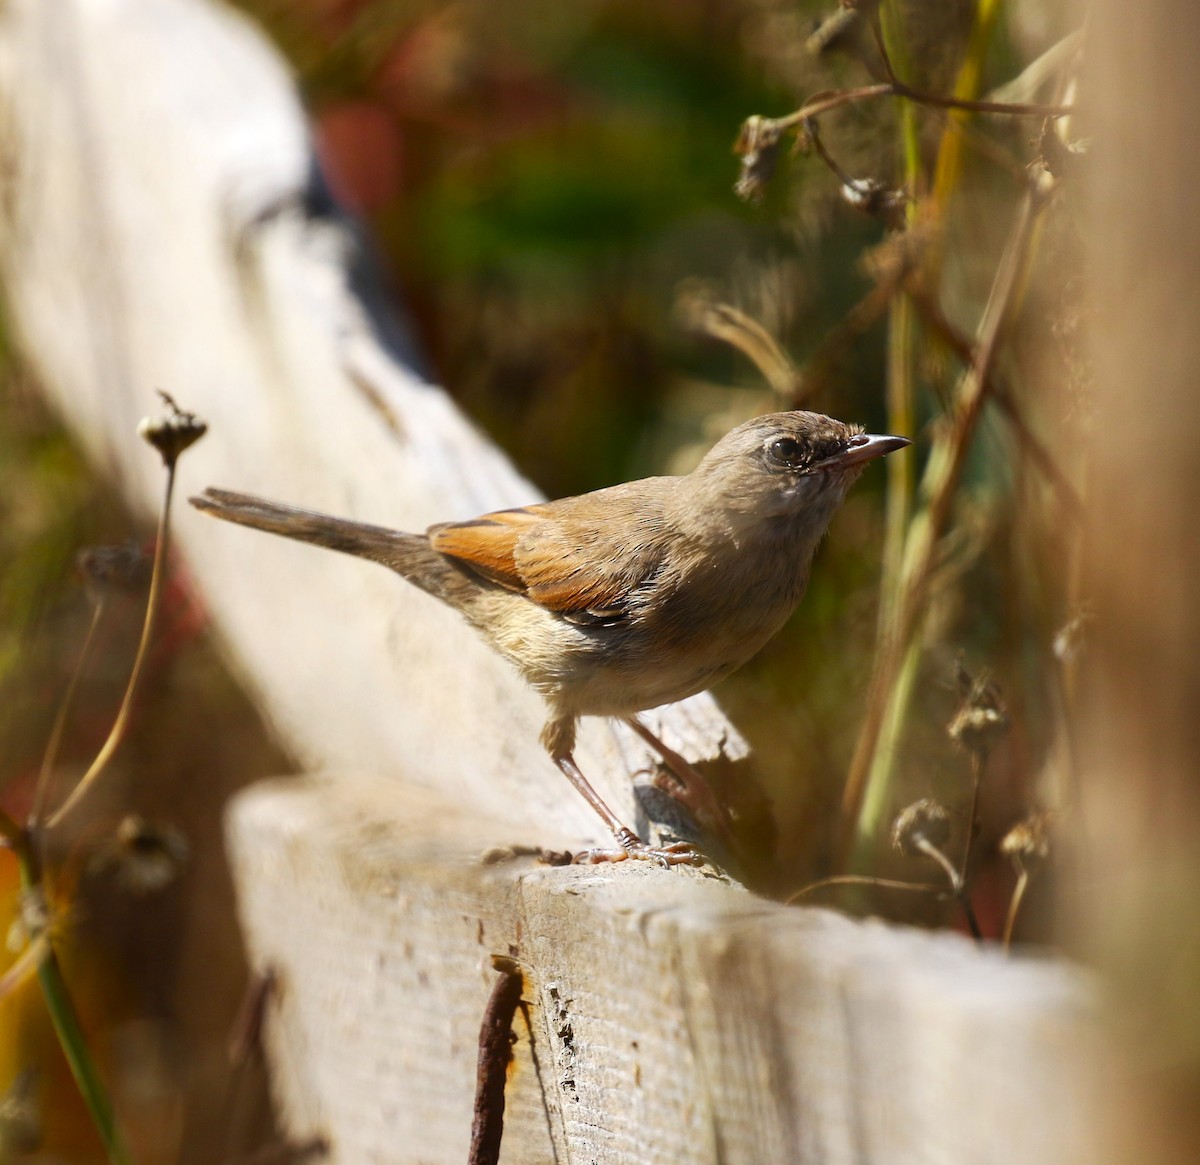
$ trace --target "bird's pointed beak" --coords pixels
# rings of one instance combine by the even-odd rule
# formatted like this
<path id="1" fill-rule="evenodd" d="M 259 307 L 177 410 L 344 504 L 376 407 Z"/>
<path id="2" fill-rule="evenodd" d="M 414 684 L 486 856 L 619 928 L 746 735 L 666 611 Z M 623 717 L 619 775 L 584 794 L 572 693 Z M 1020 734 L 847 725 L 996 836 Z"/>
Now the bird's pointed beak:
<path id="1" fill-rule="evenodd" d="M 861 465 L 913 444 L 911 440 L 901 436 L 866 434 L 859 434 L 851 438 L 848 448 L 812 466 L 813 470 L 847 469 Z"/>

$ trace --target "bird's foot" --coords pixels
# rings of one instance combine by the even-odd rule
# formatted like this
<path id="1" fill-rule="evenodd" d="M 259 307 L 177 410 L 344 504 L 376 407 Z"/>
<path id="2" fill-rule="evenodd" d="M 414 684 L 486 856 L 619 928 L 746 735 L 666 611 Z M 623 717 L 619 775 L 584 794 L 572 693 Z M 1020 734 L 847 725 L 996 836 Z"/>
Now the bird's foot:
<path id="1" fill-rule="evenodd" d="M 609 861 L 615 862 L 628 859 L 654 861 L 666 868 L 676 865 L 702 865 L 705 860 L 705 856 L 693 846 L 685 842 L 670 843 L 662 846 L 653 846 L 641 839 L 629 829 L 623 828 L 615 833 L 619 848 L 584 850 L 574 857 L 575 864 L 596 864 Z"/>

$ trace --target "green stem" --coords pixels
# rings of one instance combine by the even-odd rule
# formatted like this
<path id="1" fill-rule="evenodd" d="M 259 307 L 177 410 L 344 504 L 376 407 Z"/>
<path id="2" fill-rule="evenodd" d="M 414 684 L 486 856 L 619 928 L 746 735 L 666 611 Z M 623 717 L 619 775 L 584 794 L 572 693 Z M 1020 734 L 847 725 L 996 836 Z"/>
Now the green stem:
<path id="1" fill-rule="evenodd" d="M 879 832 L 880 826 L 890 803 L 890 783 L 903 732 L 904 721 L 914 687 L 921 657 L 919 642 L 915 640 L 909 643 L 893 685 L 866 780 L 866 787 L 854 842 L 855 847 L 851 865 L 857 868 L 870 863 L 870 846 Z"/>
<path id="2" fill-rule="evenodd" d="M 1014 889 L 1006 919 L 1002 942 L 1006 951 L 1011 948 L 1012 940 L 1019 911 L 1028 886 L 1029 878 L 1028 872 L 1018 860 L 1017 864 L 1018 876 Z"/>
<path id="3" fill-rule="evenodd" d="M 111 1165 L 132 1165 L 132 1160 L 125 1147 L 117 1127 L 113 1105 L 91 1055 L 76 1011 L 69 994 L 53 944 L 50 943 L 38 969 L 38 976 L 46 1006 L 60 1044 Z M 22 894 L 36 893 L 40 891 L 27 844 L 13 847 L 18 861 Z M 9 834 L 0 821 L 0 831 L 8 838 Z"/>
<path id="4" fill-rule="evenodd" d="M 886 466 L 887 488 L 885 531 L 878 631 L 879 643 L 893 622 L 900 589 L 905 545 L 912 516 L 916 482 L 914 457 L 892 458 Z M 918 322 L 915 304 L 908 294 L 899 290 L 891 302 L 887 354 L 887 388 L 888 432 L 909 436 L 915 432 L 916 356 L 918 341 Z M 910 227 L 918 210 L 917 196 L 924 184 L 916 106 L 910 100 L 900 100 L 899 113 L 905 187 L 911 196 L 905 213 Z M 882 6 L 880 31 L 890 68 L 906 76 L 911 73 L 901 16 L 896 2 Z M 869 787 L 873 798 L 872 812 L 881 812 L 886 799 L 895 748 L 899 738 L 899 725 L 891 725 L 892 731 L 885 730 L 887 741 L 875 756 Z"/>
<path id="5" fill-rule="evenodd" d="M 1001 0 L 979 0 L 975 21 L 953 90 L 954 105 L 940 143 L 934 183 L 934 200 L 943 212 L 953 191 L 957 188 L 961 174 L 963 139 L 961 128 L 971 108 L 977 109 L 982 104 L 973 100 L 981 89 L 984 63 L 1001 7 Z"/>

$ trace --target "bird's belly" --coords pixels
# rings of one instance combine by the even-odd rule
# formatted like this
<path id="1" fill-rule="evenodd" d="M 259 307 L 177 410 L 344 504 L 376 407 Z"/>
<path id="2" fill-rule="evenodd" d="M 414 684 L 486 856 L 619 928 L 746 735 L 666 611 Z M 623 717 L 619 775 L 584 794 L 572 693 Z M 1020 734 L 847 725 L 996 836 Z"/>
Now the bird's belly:
<path id="1" fill-rule="evenodd" d="M 755 636 L 698 635 L 687 642 L 666 646 L 661 639 L 633 632 L 599 650 L 584 650 L 575 655 L 569 676 L 560 676 L 552 686 L 558 701 L 578 714 L 621 716 L 680 700 L 707 689 L 749 661 L 773 631 Z"/>
<path id="2" fill-rule="evenodd" d="M 623 716 L 685 698 L 702 691 L 743 665 L 776 633 L 795 605 L 796 596 L 774 592 L 764 600 L 734 603 L 722 611 L 720 602 L 661 606 L 652 611 L 638 611 L 629 622 L 609 627 L 581 627 L 512 595 L 496 596 L 506 607 L 503 618 L 488 620 L 486 634 L 490 641 L 554 707 L 569 714 Z"/>

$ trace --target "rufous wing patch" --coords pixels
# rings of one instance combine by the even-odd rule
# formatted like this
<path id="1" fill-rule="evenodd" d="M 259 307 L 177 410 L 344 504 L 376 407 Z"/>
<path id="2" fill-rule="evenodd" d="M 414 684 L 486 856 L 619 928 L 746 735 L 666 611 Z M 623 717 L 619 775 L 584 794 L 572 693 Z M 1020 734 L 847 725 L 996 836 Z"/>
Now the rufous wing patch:
<path id="1" fill-rule="evenodd" d="M 440 553 L 458 560 L 485 578 L 505 588 L 525 594 L 527 586 L 516 564 L 516 547 L 519 538 L 529 527 L 541 520 L 531 509 L 515 509 L 491 513 L 466 522 L 435 525 L 427 531 L 431 546 Z"/>
<path id="2" fill-rule="evenodd" d="M 620 621 L 626 611 L 627 589 L 620 574 L 609 569 L 606 557 L 596 561 L 591 539 L 570 537 L 555 518 L 546 512 L 552 505 L 493 512 L 472 521 L 434 526 L 427 532 L 434 549 L 463 563 L 481 576 L 505 588 L 524 594 L 538 605 L 563 616 L 592 614 L 585 622 L 602 625 Z"/>

